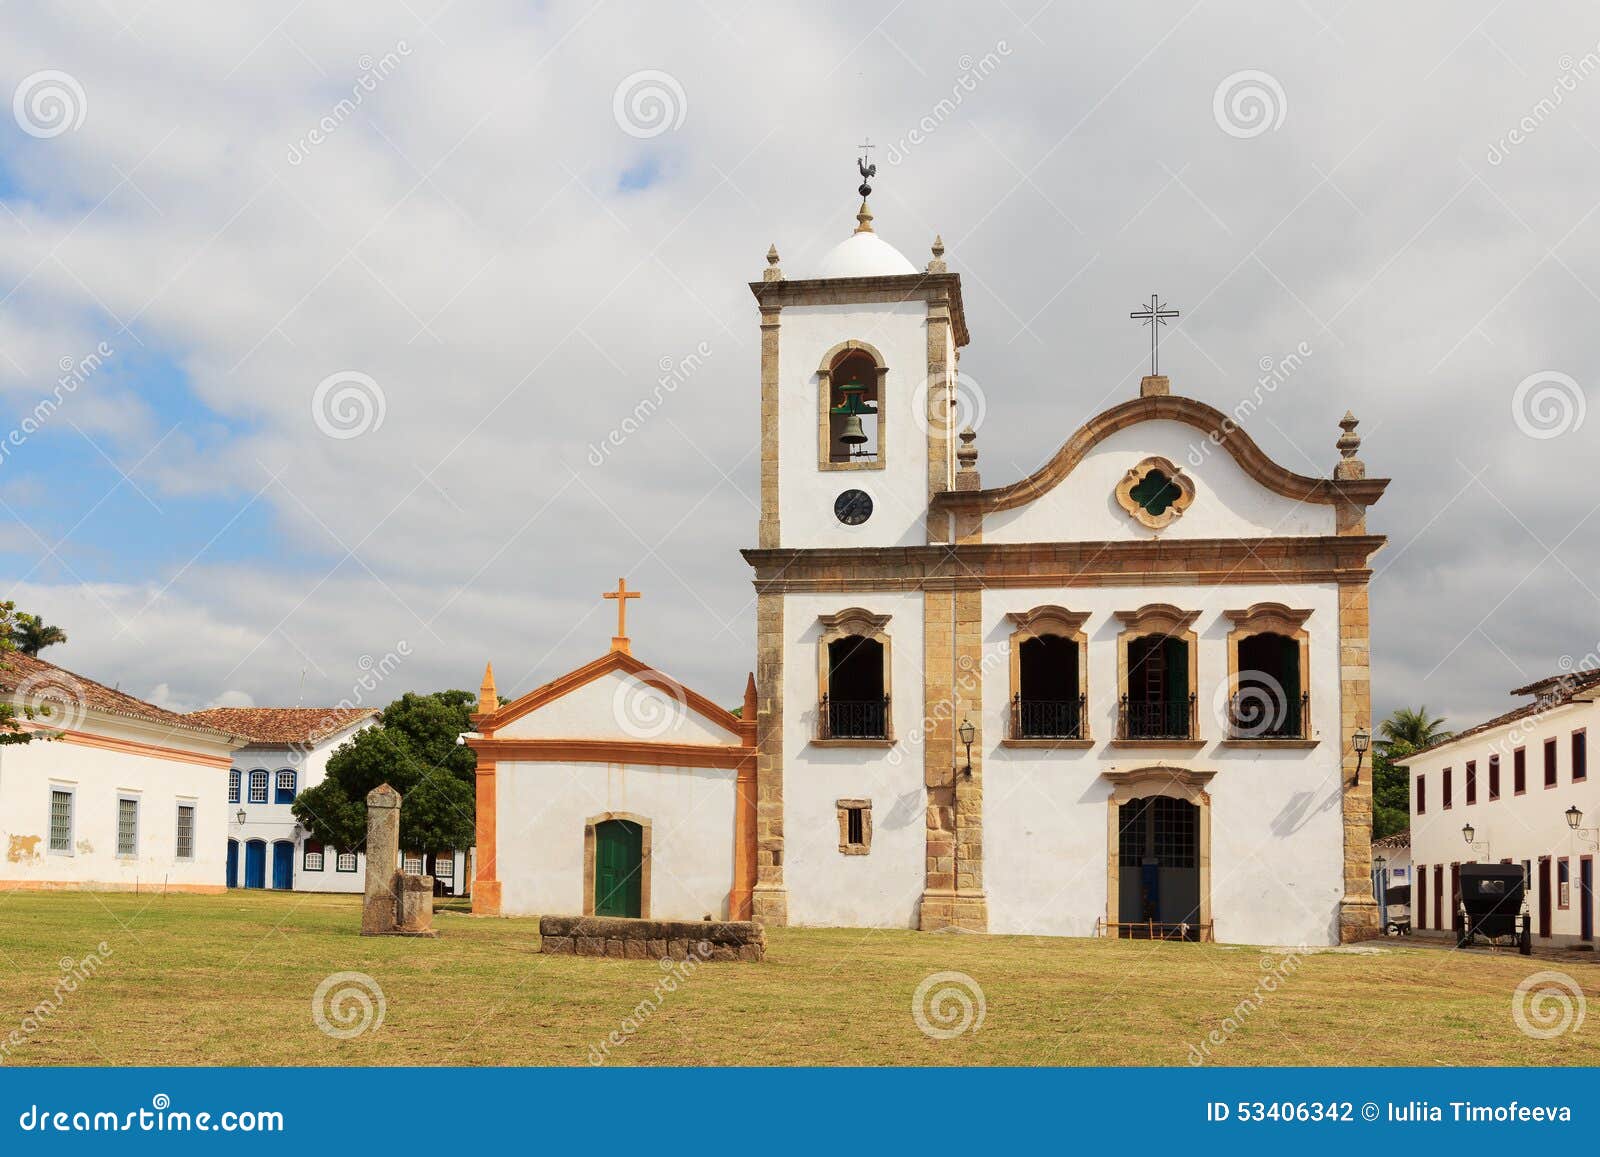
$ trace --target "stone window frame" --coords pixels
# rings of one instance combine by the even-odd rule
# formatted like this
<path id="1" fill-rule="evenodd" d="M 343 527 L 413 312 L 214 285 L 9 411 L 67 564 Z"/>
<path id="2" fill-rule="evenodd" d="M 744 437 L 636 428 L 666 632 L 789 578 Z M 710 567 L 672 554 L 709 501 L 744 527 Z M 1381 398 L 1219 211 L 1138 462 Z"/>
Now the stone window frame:
<path id="1" fill-rule="evenodd" d="M 1181 639 L 1187 644 L 1189 693 L 1196 696 L 1196 708 L 1191 715 L 1194 734 L 1188 739 L 1131 739 L 1116 737 L 1110 741 L 1112 747 L 1157 747 L 1198 749 L 1207 742 L 1201 737 L 1201 714 L 1198 709 L 1198 635 L 1193 626 L 1200 617 L 1201 611 L 1185 611 L 1171 604 L 1156 603 L 1144 605 L 1135 610 L 1114 612 L 1114 616 L 1123 626 L 1117 637 L 1118 681 L 1117 710 L 1129 692 L 1129 645 L 1135 639 L 1155 634 Z"/>
<path id="2" fill-rule="evenodd" d="M 1224 611 L 1222 616 L 1234 624 L 1227 636 L 1228 681 L 1222 722 L 1223 746 L 1243 748 L 1312 748 L 1320 743 L 1309 718 L 1303 722 L 1309 738 L 1234 737 L 1226 705 L 1237 692 L 1240 677 L 1239 646 L 1244 639 L 1258 634 L 1273 633 L 1293 639 L 1298 643 L 1301 692 L 1310 692 L 1311 676 L 1309 634 L 1304 622 L 1314 613 L 1309 609 L 1295 609 L 1278 602 L 1258 602 L 1245 609 Z"/>
<path id="3" fill-rule="evenodd" d="M 888 614 L 876 614 L 856 605 L 832 614 L 819 615 L 818 620 L 821 629 L 817 642 L 818 665 L 818 683 L 817 688 L 818 720 L 810 743 L 824 747 L 860 747 L 879 748 L 893 746 L 896 741 L 893 720 L 892 669 L 892 640 L 887 628 L 892 616 Z M 877 642 L 882 648 L 883 676 L 883 695 L 889 706 L 885 716 L 885 736 L 881 738 L 822 738 L 821 701 L 829 693 L 830 673 L 829 651 L 830 643 L 851 637 L 859 637 Z"/>
<path id="4" fill-rule="evenodd" d="M 1120 807 L 1134 799 L 1161 796 L 1183 800 L 1197 806 L 1196 835 L 1196 865 L 1199 897 L 1198 924 L 1203 927 L 1212 927 L 1211 884 L 1211 798 L 1206 788 L 1216 772 L 1165 765 L 1154 765 L 1123 771 L 1110 770 L 1100 773 L 1113 788 L 1108 796 L 1106 922 L 1115 925 L 1120 900 Z"/>
<path id="5" fill-rule="evenodd" d="M 1078 647 L 1078 674 L 1079 694 L 1085 704 L 1081 725 L 1082 735 L 1079 739 L 1022 738 L 1012 734 L 1013 728 L 1009 723 L 1000 746 L 1015 748 L 1089 748 L 1093 746 L 1090 714 L 1087 708 L 1089 655 L 1088 637 L 1084 628 L 1091 615 L 1087 612 L 1075 612 L 1056 604 L 1044 604 L 1022 612 L 1009 612 L 1006 618 L 1015 626 L 1009 638 L 1010 691 L 1007 700 L 1007 715 L 1021 690 L 1021 645 L 1031 639 L 1051 635 L 1073 642 Z"/>
<path id="6" fill-rule="evenodd" d="M 868 342 L 851 339 L 836 344 L 822 357 L 817 371 L 818 383 L 819 458 L 817 467 L 822 471 L 857 471 L 885 469 L 887 460 L 887 415 L 886 395 L 888 366 L 880 351 Z M 832 376 L 835 367 L 848 353 L 864 352 L 874 363 L 876 369 L 877 411 L 876 422 L 877 452 L 873 460 L 831 461 L 830 410 L 835 403 L 832 394 Z"/>
<path id="7" fill-rule="evenodd" d="M 648 818 L 637 813 L 622 811 L 607 811 L 588 817 L 584 822 L 582 915 L 594 916 L 595 868 L 597 835 L 595 830 L 599 824 L 615 820 L 622 820 L 636 824 L 641 828 L 640 919 L 651 919 L 653 822 Z"/>
<path id="8" fill-rule="evenodd" d="M 872 837 L 872 801 L 868 799 L 836 799 L 836 805 L 839 828 L 839 837 L 838 850 L 842 855 L 866 855 L 870 853 Z M 852 843 L 848 839 L 849 814 L 851 810 L 862 810 L 862 842 L 858 844 Z"/>
<path id="9" fill-rule="evenodd" d="M 1117 503 L 1128 515 L 1145 528 L 1156 531 L 1163 530 L 1182 515 L 1193 503 L 1196 493 L 1193 481 L 1179 466 L 1163 456 L 1150 456 L 1142 460 L 1127 471 L 1115 489 L 1114 496 Z M 1178 491 L 1178 496 L 1161 515 L 1153 515 L 1132 497 L 1132 491 L 1140 485 L 1151 472 L 1159 469 Z"/>

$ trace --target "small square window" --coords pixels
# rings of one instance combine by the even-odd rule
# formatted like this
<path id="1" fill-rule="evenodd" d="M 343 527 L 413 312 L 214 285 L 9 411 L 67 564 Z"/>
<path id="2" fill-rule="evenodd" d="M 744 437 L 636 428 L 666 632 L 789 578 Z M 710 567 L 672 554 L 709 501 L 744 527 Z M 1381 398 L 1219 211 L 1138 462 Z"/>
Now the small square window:
<path id="1" fill-rule="evenodd" d="M 871 801 L 862 799 L 842 799 L 836 803 L 839 825 L 839 852 L 846 855 L 862 855 L 869 854 L 872 834 Z"/>
<path id="2" fill-rule="evenodd" d="M 336 860 L 336 872 L 353 873 L 357 871 L 358 865 L 358 859 L 355 852 L 340 852 Z"/>
<path id="3" fill-rule="evenodd" d="M 424 874 L 424 861 L 421 853 L 407 852 L 402 855 L 402 872 L 407 875 L 420 876 Z"/>
<path id="4" fill-rule="evenodd" d="M 307 841 L 304 846 L 303 861 L 303 870 L 308 871 L 320 872 L 324 870 L 324 856 L 323 845 L 316 841 Z"/>
<path id="5" fill-rule="evenodd" d="M 437 879 L 447 881 L 454 880 L 454 852 L 446 852 L 436 856 L 434 860 L 434 875 Z"/>

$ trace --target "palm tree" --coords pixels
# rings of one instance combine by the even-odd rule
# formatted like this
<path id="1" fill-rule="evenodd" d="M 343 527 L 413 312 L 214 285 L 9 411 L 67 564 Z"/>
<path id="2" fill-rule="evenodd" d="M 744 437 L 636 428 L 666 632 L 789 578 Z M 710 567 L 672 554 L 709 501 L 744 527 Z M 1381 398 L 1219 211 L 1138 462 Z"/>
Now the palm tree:
<path id="1" fill-rule="evenodd" d="M 1445 718 L 1432 716 L 1424 705 L 1416 709 L 1398 708 L 1380 724 L 1380 743 L 1387 748 L 1403 745 L 1413 750 L 1419 750 L 1449 737 L 1453 733 L 1445 728 Z"/>
<path id="2" fill-rule="evenodd" d="M 12 640 L 20 652 L 36 658 L 42 648 L 66 642 L 68 637 L 61 627 L 45 624 L 42 617 L 25 613 L 17 613 L 12 631 Z"/>

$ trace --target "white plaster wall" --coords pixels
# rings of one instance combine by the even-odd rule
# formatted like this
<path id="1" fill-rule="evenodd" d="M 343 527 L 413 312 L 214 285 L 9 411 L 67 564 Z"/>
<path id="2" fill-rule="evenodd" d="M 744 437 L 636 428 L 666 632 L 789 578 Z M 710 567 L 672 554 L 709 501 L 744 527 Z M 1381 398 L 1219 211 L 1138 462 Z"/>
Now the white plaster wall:
<path id="1" fill-rule="evenodd" d="M 927 473 L 926 426 L 917 412 L 927 374 L 926 303 L 915 301 L 894 304 L 784 307 L 779 334 L 779 503 L 782 547 L 875 547 L 926 543 Z M 887 415 L 886 466 L 881 470 L 823 471 L 818 469 L 818 368 L 829 349 L 851 338 L 874 345 L 888 364 L 883 407 Z M 855 487 L 872 496 L 875 513 L 862 526 L 844 527 L 833 514 L 834 501 L 841 492 Z"/>
<path id="2" fill-rule="evenodd" d="M 1114 433 L 1096 445 L 1058 485 L 1032 503 L 986 517 L 983 540 L 990 543 L 1140 540 L 1159 536 L 1130 517 L 1115 500 L 1113 493 L 1127 471 L 1149 456 L 1164 456 L 1185 471 L 1195 484 L 1196 496 L 1188 510 L 1159 534 L 1162 539 L 1221 538 L 1330 535 L 1336 532 L 1333 506 L 1299 502 L 1267 489 L 1244 472 L 1227 449 L 1212 446 L 1201 431 L 1174 420 L 1146 421 Z M 988 485 L 997 485 L 1002 479 L 989 477 Z"/>
<path id="3" fill-rule="evenodd" d="M 1531 860 L 1533 867 L 1528 903 L 1538 945 L 1538 860 L 1550 856 L 1552 892 L 1557 886 L 1556 859 L 1569 858 L 1571 870 L 1571 904 L 1566 910 L 1557 906 L 1558 897 L 1552 897 L 1552 938 L 1544 943 L 1576 941 L 1580 932 L 1579 860 L 1586 854 L 1600 859 L 1600 852 L 1588 838 L 1570 829 L 1563 813 L 1574 804 L 1583 811 L 1583 827 L 1600 828 L 1600 768 L 1596 767 L 1594 746 L 1600 735 L 1600 704 L 1572 702 L 1540 715 L 1521 719 L 1411 758 L 1411 858 L 1418 870 L 1427 869 L 1427 925 L 1434 930 L 1433 866 L 1444 865 L 1444 923 L 1449 927 L 1449 868 L 1452 863 Z M 1587 729 L 1589 752 L 1587 780 L 1572 782 L 1570 736 L 1576 729 Z M 1544 787 L 1543 747 L 1547 738 L 1557 739 L 1557 787 Z M 1514 750 L 1520 746 L 1527 750 L 1526 794 L 1514 794 Z M 1493 753 L 1501 758 L 1501 797 L 1496 801 L 1488 797 L 1488 762 Z M 1477 803 L 1466 805 L 1465 762 L 1477 761 Z M 1453 801 L 1450 809 L 1442 807 L 1442 769 L 1453 770 Z M 1416 780 L 1425 777 L 1428 811 L 1420 816 L 1416 811 Z M 1462 829 L 1470 821 L 1477 849 L 1467 846 Z"/>
<path id="4" fill-rule="evenodd" d="M 589 818 L 608 812 L 631 812 L 652 822 L 650 916 L 657 919 L 699 920 L 706 915 L 725 919 L 733 874 L 735 770 L 723 769 L 519 761 L 501 761 L 496 773 L 497 871 L 502 884 L 502 910 L 506 915 L 579 914 L 584 910 L 584 829 Z"/>
<path id="5" fill-rule="evenodd" d="M 239 887 L 245 879 L 245 843 L 258 839 L 267 843 L 266 882 L 271 887 L 273 843 L 286 839 L 294 843 L 293 891 L 361 894 L 364 890 L 365 854 L 358 853 L 355 872 L 337 872 L 335 851 L 325 848 L 323 871 L 306 871 L 304 853 L 307 836 L 293 817 L 292 804 L 274 804 L 276 773 L 283 768 L 298 772 L 298 791 L 305 791 L 324 780 L 329 759 L 341 743 L 375 723 L 369 719 L 327 738 L 308 750 L 290 747 L 248 746 L 234 753 L 233 766 L 241 771 L 240 802 L 229 804 L 226 838 L 239 841 Z M 268 771 L 268 804 L 249 803 L 249 775 L 258 768 Z M 241 826 L 237 820 L 237 813 L 243 808 L 247 821 Z"/>
<path id="6" fill-rule="evenodd" d="M 920 593 L 856 593 L 836 595 L 786 595 L 783 687 L 785 877 L 790 924 L 865 927 L 914 927 L 925 878 L 925 796 L 922 745 L 923 600 Z M 896 745 L 892 748 L 823 748 L 812 744 L 818 724 L 818 617 L 853 606 L 892 616 L 887 629 L 892 638 L 891 708 Z M 840 854 L 836 800 L 843 798 L 871 799 L 873 832 L 870 855 Z"/>
<path id="7" fill-rule="evenodd" d="M 227 770 L 163 757 L 105 749 L 70 741 L 38 741 L 0 747 L 0 857 L 0 881 L 134 889 L 159 889 L 164 883 L 174 886 L 224 886 Z M 227 756 L 226 746 L 164 730 L 158 735 L 92 714 L 74 723 L 72 729 L 112 738 L 191 749 L 215 756 Z M 54 786 L 74 791 L 74 845 L 71 855 L 49 851 L 50 794 Z M 118 798 L 126 794 L 139 800 L 137 850 L 131 858 L 116 855 Z M 176 858 L 177 807 L 180 801 L 195 804 L 195 858 L 181 861 Z"/>
<path id="8" fill-rule="evenodd" d="M 645 681 L 641 677 L 615 670 L 519 718 L 495 733 L 499 738 L 638 739 L 667 743 L 738 744 L 743 738 L 688 707 L 685 697 Z"/>
<path id="9" fill-rule="evenodd" d="M 1217 939 L 1234 943 L 1325 944 L 1337 942 L 1338 905 L 1343 893 L 1336 583 L 1288 586 L 1142 587 L 998 590 L 984 593 L 984 701 L 983 719 L 985 880 L 992 932 L 1093 935 L 1095 919 L 1105 917 L 1109 785 L 1100 773 L 1163 764 L 1216 771 L 1208 789 L 1212 799 L 1212 911 Z M 1226 734 L 1227 634 L 1232 625 L 1221 612 L 1275 600 L 1309 610 L 1312 727 L 1322 741 L 1316 748 L 1289 750 L 1232 749 L 1216 742 Z M 1198 703 L 1201 737 L 1209 741 L 1201 750 L 1113 748 L 1118 706 L 1117 638 L 1122 628 L 1113 613 L 1164 601 L 1198 612 Z M 1010 717 L 1009 638 L 1014 627 L 1005 616 L 1051 602 L 1087 614 L 1089 715 L 1095 747 L 1083 751 L 1002 748 Z"/>

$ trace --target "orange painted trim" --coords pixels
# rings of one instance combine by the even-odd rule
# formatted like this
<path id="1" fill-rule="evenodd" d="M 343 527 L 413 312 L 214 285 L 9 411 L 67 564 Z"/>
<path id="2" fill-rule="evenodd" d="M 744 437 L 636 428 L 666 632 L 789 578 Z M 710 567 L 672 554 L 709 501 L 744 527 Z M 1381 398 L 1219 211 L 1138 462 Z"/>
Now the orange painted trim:
<path id="1" fill-rule="evenodd" d="M 716 725 L 735 734 L 742 734 L 739 719 L 726 709 L 631 655 L 616 649 L 595 660 L 529 692 L 494 712 L 473 714 L 472 720 L 486 738 L 492 738 L 494 732 L 535 710 L 567 695 L 609 673 L 620 670 L 644 678 L 647 683 L 653 678 L 682 691 L 683 699 L 687 706 Z"/>
<path id="2" fill-rule="evenodd" d="M 1247 474 L 1266 488 L 1298 501 L 1326 504 L 1353 503 L 1362 507 L 1376 502 L 1388 484 L 1388 479 L 1335 480 L 1298 475 L 1277 463 L 1228 415 L 1194 399 L 1171 395 L 1137 398 L 1105 410 L 1080 427 L 1045 465 L 1029 476 L 1007 486 L 976 491 L 946 491 L 934 496 L 936 509 L 975 508 L 989 512 L 1009 509 L 1035 500 L 1062 482 L 1099 442 L 1121 430 L 1145 421 L 1164 420 L 1182 422 L 1214 438 L 1216 444 L 1226 449 Z"/>
<path id="3" fill-rule="evenodd" d="M 736 769 L 755 754 L 755 747 L 741 744 L 715 745 L 605 739 L 593 740 L 550 738 L 477 738 L 467 742 L 479 755 L 480 763 L 486 757 L 501 761 L 573 762 Z"/>
<path id="4" fill-rule="evenodd" d="M 748 920 L 752 918 L 753 896 L 757 873 L 757 809 L 756 760 L 753 753 L 739 767 L 737 776 L 734 823 L 734 877 L 728 900 L 728 919 L 733 920 Z"/>
<path id="5" fill-rule="evenodd" d="M 119 739 L 68 729 L 60 729 L 34 723 L 22 723 L 24 729 L 57 735 L 60 741 L 154 758 L 162 758 L 225 770 L 231 769 L 233 759 L 227 754 L 214 756 L 158 745 L 123 739 Z"/>
<path id="6" fill-rule="evenodd" d="M 138 884 L 94 881 L 88 882 L 41 880 L 0 880 L 0 892 L 18 892 L 95 891 L 152 894 L 163 892 L 186 894 L 209 895 L 223 894 L 229 890 L 224 884 L 162 884 L 145 881 Z"/>
<path id="7" fill-rule="evenodd" d="M 497 768 L 494 759 L 480 753 L 477 762 L 475 777 L 476 807 L 476 878 L 479 883 L 492 882 L 497 878 L 497 785 L 496 780 Z"/>

